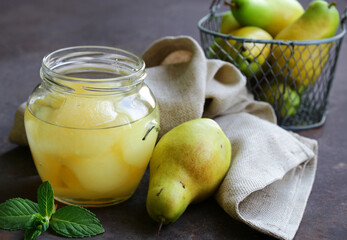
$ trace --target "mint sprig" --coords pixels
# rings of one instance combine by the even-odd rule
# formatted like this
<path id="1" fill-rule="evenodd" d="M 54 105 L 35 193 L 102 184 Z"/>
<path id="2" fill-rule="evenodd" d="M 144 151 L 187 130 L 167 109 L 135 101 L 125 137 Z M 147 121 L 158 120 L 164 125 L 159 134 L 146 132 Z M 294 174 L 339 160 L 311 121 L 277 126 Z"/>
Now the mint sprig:
<path id="1" fill-rule="evenodd" d="M 8 230 L 25 230 L 25 240 L 31 240 L 35 239 L 43 232 L 47 230 L 49 226 L 59 234 L 68 237 L 88 237 L 103 233 L 105 231 L 100 222 L 92 212 L 84 208 L 76 206 L 66 206 L 55 211 L 54 198 L 54 193 L 50 184 L 47 180 L 39 186 L 38 193 L 38 204 L 26 199 L 18 198 L 10 199 L 0 205 L 0 228 Z"/>

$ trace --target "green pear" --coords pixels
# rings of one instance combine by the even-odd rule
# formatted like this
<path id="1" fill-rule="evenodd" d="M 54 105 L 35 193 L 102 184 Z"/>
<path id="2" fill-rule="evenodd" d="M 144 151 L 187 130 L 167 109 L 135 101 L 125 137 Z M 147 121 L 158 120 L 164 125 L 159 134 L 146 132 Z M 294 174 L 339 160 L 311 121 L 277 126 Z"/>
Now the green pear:
<path id="1" fill-rule="evenodd" d="M 211 44 L 209 49 L 209 53 L 208 55 L 211 59 L 215 58 L 226 61 L 230 60 L 227 58 L 230 58 L 227 51 L 230 50 L 230 46 L 228 46 L 227 40 L 226 40 L 222 38 L 216 37 Z"/>
<path id="2" fill-rule="evenodd" d="M 237 21 L 234 16 L 233 16 L 231 11 L 228 11 L 223 13 L 220 26 L 220 32 L 224 34 L 228 34 L 232 31 L 236 29 L 241 27 L 241 26 Z"/>
<path id="3" fill-rule="evenodd" d="M 260 99 L 269 103 L 276 109 L 282 118 L 284 118 L 288 116 L 294 116 L 297 112 L 298 109 L 300 105 L 300 97 L 298 93 L 289 86 L 282 83 L 278 83 L 274 82 L 267 87 L 263 87 L 263 89 L 265 89 L 263 94 L 260 94 Z"/>
<path id="4" fill-rule="evenodd" d="M 163 224 L 167 224 L 175 222 L 185 211 L 189 204 L 201 201 L 212 195 L 216 191 L 227 172 L 229 168 L 231 159 L 231 146 L 230 142 L 216 122 L 211 119 L 203 118 L 189 121 L 178 126 L 166 133 L 157 144 L 154 150 L 150 163 L 150 172 L 149 187 L 147 195 L 146 205 L 149 216 L 154 220 Z"/>
<path id="5" fill-rule="evenodd" d="M 273 64 L 275 74 L 280 74 L 285 75 L 289 73 L 286 69 L 290 69 L 290 81 L 294 80 L 297 86 L 303 86 L 307 87 L 310 84 L 314 84 L 329 57 L 329 51 L 333 43 L 324 43 L 319 45 L 296 45 L 293 50 L 290 46 L 286 48 L 284 46 L 278 47 L 274 47 L 273 52 L 273 58 L 270 60 Z M 285 28 L 276 36 L 275 40 L 296 40 L 300 41 L 309 40 L 317 40 L 327 38 L 334 36 L 339 24 L 339 14 L 334 2 L 330 4 L 323 0 L 315 0 L 310 3 L 302 16 L 290 25 Z"/>
<path id="6" fill-rule="evenodd" d="M 296 0 L 232 0 L 229 4 L 231 6 L 231 10 L 234 16 L 239 23 L 244 26 L 256 26 L 262 28 L 268 32 L 274 37 L 285 27 L 293 22 L 297 19 L 303 14 L 304 10 L 301 4 Z"/>

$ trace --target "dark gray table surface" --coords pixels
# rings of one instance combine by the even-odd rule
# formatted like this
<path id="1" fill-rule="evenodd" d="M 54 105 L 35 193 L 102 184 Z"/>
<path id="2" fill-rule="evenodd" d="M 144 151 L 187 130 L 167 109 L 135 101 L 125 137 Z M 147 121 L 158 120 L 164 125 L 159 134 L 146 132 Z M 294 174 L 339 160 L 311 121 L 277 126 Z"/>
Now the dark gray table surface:
<path id="1" fill-rule="evenodd" d="M 141 55 L 152 42 L 164 36 L 188 35 L 200 42 L 197 21 L 208 13 L 211 0 L 177 0 L 173 1 L 161 0 L 133 0 L 129 1 L 111 0 L 96 1 L 88 0 L 61 1 L 45 0 L 0 0 L 0 204 L 9 198 L 18 197 L 27 198 L 36 201 L 36 190 L 41 182 L 33 163 L 29 149 L 12 144 L 8 140 L 8 135 L 12 125 L 15 111 L 19 104 L 26 100 L 34 87 L 40 82 L 39 71 L 42 57 L 49 52 L 64 47 L 80 45 L 98 45 L 113 46 L 128 50 Z M 329 100 L 328 113 L 325 125 L 317 129 L 298 132 L 304 136 L 317 139 L 319 143 L 318 167 L 315 182 L 300 227 L 294 239 L 347 239 L 347 120 L 347 38 L 345 38 L 342 48 Z M 177 222 L 164 228 L 160 236 L 156 236 L 157 224 L 150 219 L 144 207 L 149 176 L 147 172 L 132 198 L 124 203 L 109 207 L 92 209 L 104 225 L 106 232 L 93 239 L 273 239 L 239 222 L 234 220 L 224 212 L 212 198 L 195 205 L 191 205 Z M 0 230 L 0 240 L 11 239 L 22 239 L 24 233 L 20 231 L 10 231 Z M 42 234 L 41 239 L 61 239 L 51 231 Z M 338 8 L 341 14 L 347 2 L 347 0 L 337 0 Z M 299 0 L 306 8 L 308 0 Z"/>

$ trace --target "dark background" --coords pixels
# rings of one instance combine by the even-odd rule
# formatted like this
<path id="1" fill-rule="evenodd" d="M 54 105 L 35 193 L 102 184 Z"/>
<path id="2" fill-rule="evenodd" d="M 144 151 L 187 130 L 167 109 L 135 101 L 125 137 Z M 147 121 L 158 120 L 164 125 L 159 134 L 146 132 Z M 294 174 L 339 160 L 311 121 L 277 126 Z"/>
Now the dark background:
<path id="1" fill-rule="evenodd" d="M 36 201 L 36 191 L 40 181 L 30 155 L 29 149 L 12 144 L 8 141 L 8 135 L 12 126 L 15 111 L 19 104 L 25 101 L 35 86 L 40 82 L 39 69 L 44 55 L 60 48 L 79 45 L 102 45 L 118 47 L 141 55 L 152 42 L 165 36 L 189 35 L 200 42 L 197 21 L 208 13 L 211 0 L 130 0 L 126 1 L 114 0 L 93 1 L 89 0 L 12 0 L 0 0 L 0 203 L 10 198 L 17 197 L 27 198 Z M 301 224 L 295 239 L 346 239 L 347 233 L 347 125 L 346 121 L 347 113 L 347 41 L 345 37 L 329 99 L 328 115 L 324 126 L 317 129 L 299 132 L 301 135 L 317 139 L 319 143 L 318 167 L 314 186 Z M 202 203 L 190 206 L 181 218 L 174 224 L 163 228 L 160 236 L 156 236 L 157 224 L 148 217 L 145 207 L 145 201 L 148 182 L 148 173 L 146 173 L 139 187 L 131 199 L 121 204 L 110 207 L 93 209 L 105 227 L 106 233 L 93 239 L 273 239 L 245 225 L 232 219 L 211 198 Z M 0 229 L 0 239 L 23 239 L 23 231 L 10 232 Z M 51 231 L 42 235 L 40 239 L 60 239 Z M 336 0 L 341 15 L 347 0 Z M 299 0 L 305 8 L 308 4 L 309 0 Z"/>

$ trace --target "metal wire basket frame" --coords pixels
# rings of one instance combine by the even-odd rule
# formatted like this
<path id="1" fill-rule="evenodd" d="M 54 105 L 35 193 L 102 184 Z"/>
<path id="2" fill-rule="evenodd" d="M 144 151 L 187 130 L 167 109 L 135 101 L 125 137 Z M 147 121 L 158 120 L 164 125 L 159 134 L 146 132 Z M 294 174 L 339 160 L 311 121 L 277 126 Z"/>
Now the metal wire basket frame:
<path id="1" fill-rule="evenodd" d="M 201 44 L 206 56 L 210 58 L 216 58 L 230 62 L 237 66 L 247 76 L 247 87 L 253 94 L 256 100 L 269 102 L 275 110 L 278 125 L 288 130 L 303 130 L 318 127 L 324 124 L 326 117 L 329 94 L 334 77 L 340 50 L 346 30 L 347 6 L 343 13 L 337 34 L 333 37 L 325 39 L 308 41 L 292 41 L 252 39 L 225 34 L 219 32 L 222 18 L 225 12 L 216 13 L 220 6 L 220 0 L 213 0 L 210 9 L 210 13 L 199 20 L 198 25 L 200 32 Z M 249 65 L 250 58 L 257 61 Z"/>

